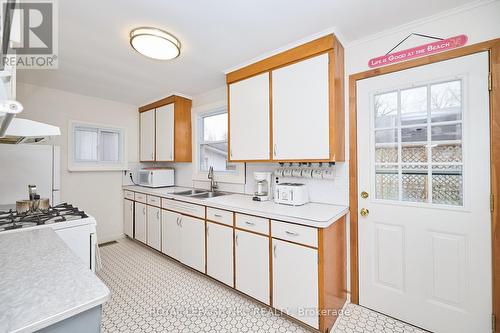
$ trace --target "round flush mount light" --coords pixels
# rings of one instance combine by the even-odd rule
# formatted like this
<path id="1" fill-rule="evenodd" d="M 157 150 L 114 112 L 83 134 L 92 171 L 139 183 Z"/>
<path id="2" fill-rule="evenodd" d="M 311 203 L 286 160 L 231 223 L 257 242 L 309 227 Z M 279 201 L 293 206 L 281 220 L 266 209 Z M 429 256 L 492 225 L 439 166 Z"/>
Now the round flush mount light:
<path id="1" fill-rule="evenodd" d="M 132 30 L 130 33 L 130 44 L 139 53 L 147 57 L 160 60 L 168 60 L 176 58 L 180 55 L 180 48 L 181 46 L 179 40 L 172 35 L 160 29 L 148 27 L 141 27 Z"/>

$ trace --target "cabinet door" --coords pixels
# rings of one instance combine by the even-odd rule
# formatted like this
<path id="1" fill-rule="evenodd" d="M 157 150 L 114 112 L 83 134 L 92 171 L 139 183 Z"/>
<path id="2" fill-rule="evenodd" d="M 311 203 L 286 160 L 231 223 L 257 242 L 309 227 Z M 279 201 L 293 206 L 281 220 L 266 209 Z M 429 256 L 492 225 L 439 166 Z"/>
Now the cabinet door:
<path id="1" fill-rule="evenodd" d="M 144 243 L 146 243 L 147 238 L 146 237 L 146 222 L 147 218 L 146 209 L 146 205 L 142 203 L 136 202 L 135 203 L 135 230 L 134 234 L 136 239 Z"/>
<path id="2" fill-rule="evenodd" d="M 174 161 L 174 104 L 173 103 L 161 107 L 156 109 L 156 161 Z"/>
<path id="3" fill-rule="evenodd" d="M 277 160 L 320 159 L 330 159 L 329 138 L 329 83 L 328 54 L 324 54 L 272 71 L 272 105 L 273 127 L 273 158 Z"/>
<path id="4" fill-rule="evenodd" d="M 152 110 L 140 113 L 140 161 L 154 161 L 155 159 L 154 152 L 155 154 L 155 110 Z"/>
<path id="5" fill-rule="evenodd" d="M 181 238 L 180 253 L 180 261 L 189 266 L 201 272 L 205 272 L 205 221 L 203 220 L 182 215 L 180 221 Z"/>
<path id="6" fill-rule="evenodd" d="M 207 222 L 206 228 L 207 250 L 207 274 L 220 281 L 230 286 L 233 286 L 233 228 L 231 227 L 225 226 L 218 224 Z"/>
<path id="7" fill-rule="evenodd" d="M 235 288 L 240 291 L 266 304 L 270 305 L 270 292 L 269 285 L 270 281 L 269 274 L 270 267 L 269 262 L 269 238 L 265 236 L 261 236 L 248 232 L 237 230 L 235 232 Z"/>
<path id="8" fill-rule="evenodd" d="M 161 234 L 162 234 L 161 239 L 161 251 L 167 255 L 177 260 L 180 260 L 180 248 L 181 244 L 180 233 L 180 214 L 165 210 L 162 210 L 161 225 L 162 223 Z"/>
<path id="9" fill-rule="evenodd" d="M 229 85 L 229 102 L 230 150 L 229 154 L 231 160 L 270 160 L 270 131 L 269 92 L 269 73 L 265 73 Z"/>
<path id="10" fill-rule="evenodd" d="M 318 296 L 318 254 L 316 249 L 313 249 L 303 246 L 274 239 L 272 240 L 273 256 L 273 306 L 277 309 L 282 310 L 286 310 L 288 314 L 309 325 L 315 328 L 319 328 L 319 318 L 317 313 L 308 313 L 300 310 L 315 310 L 309 312 L 315 312 L 319 309 Z"/>
<path id="11" fill-rule="evenodd" d="M 148 245 L 157 250 L 161 250 L 161 215 L 160 208 L 151 206 L 147 206 L 147 245 Z"/>
<path id="12" fill-rule="evenodd" d="M 134 234 L 134 202 L 130 200 L 124 199 L 124 234 L 130 237 L 133 238 Z"/>

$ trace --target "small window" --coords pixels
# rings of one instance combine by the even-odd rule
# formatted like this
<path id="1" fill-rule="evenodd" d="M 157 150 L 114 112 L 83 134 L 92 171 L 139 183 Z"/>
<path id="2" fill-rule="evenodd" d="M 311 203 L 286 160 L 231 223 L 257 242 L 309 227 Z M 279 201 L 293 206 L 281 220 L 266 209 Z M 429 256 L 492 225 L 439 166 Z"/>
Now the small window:
<path id="1" fill-rule="evenodd" d="M 126 169 L 126 164 L 124 144 L 124 129 L 91 124 L 71 122 L 70 127 L 69 143 L 68 164 L 71 171 L 113 170 L 119 170 Z"/>
<path id="2" fill-rule="evenodd" d="M 199 170 L 203 172 L 208 171 L 211 165 L 215 171 L 222 172 L 236 172 L 236 165 L 227 162 L 228 153 L 228 114 L 226 109 L 225 111 L 203 115 L 200 120 L 199 159 Z"/>

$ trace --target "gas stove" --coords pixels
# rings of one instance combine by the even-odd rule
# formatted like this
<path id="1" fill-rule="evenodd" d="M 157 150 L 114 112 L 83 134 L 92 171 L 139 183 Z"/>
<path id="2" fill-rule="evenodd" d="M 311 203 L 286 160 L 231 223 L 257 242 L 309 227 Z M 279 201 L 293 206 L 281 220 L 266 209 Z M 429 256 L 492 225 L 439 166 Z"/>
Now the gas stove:
<path id="1" fill-rule="evenodd" d="M 4 211 L 0 211 L 0 232 L 4 231 L 37 226 L 81 219 L 89 217 L 84 211 L 82 211 L 72 205 L 65 203 L 47 208 L 46 210 L 39 210 L 22 213 L 18 213 L 14 210 Z"/>

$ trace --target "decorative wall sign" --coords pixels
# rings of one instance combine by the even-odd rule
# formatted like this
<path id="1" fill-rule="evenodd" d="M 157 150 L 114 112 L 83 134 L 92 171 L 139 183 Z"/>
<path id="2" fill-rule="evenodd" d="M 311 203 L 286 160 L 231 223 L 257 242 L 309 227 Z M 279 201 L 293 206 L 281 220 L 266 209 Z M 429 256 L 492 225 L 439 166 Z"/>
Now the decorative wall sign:
<path id="1" fill-rule="evenodd" d="M 438 41 L 421 45 L 416 47 L 392 53 L 389 53 L 385 55 L 370 59 L 367 65 L 371 68 L 374 68 L 383 66 L 420 57 L 433 54 L 452 49 L 460 47 L 466 44 L 468 39 L 467 35 L 460 35 L 445 39 L 440 39 Z M 431 38 L 438 39 L 434 37 L 416 34 L 411 34 Z M 406 40 L 410 35 L 398 44 L 396 47 Z"/>

